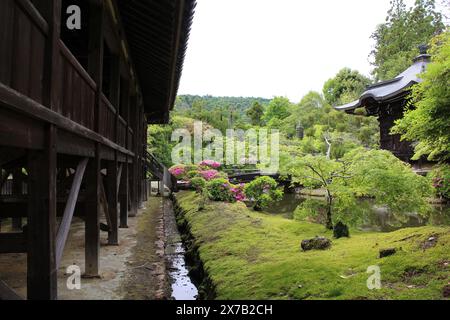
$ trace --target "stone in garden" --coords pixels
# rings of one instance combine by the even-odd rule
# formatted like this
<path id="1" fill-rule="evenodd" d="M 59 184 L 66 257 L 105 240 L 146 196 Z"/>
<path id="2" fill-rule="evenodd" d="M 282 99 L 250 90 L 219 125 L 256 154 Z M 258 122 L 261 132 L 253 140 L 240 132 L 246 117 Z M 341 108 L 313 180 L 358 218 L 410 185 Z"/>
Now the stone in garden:
<path id="1" fill-rule="evenodd" d="M 301 247 L 303 251 L 316 250 L 323 250 L 327 249 L 331 247 L 331 240 L 328 239 L 324 237 L 318 237 L 318 236 L 312 239 L 306 239 L 301 242 Z"/>
<path id="2" fill-rule="evenodd" d="M 339 222 L 334 226 L 333 230 L 333 234 L 336 239 L 342 238 L 345 237 L 349 237 L 349 230 L 347 226 L 341 222 Z"/>
<path id="3" fill-rule="evenodd" d="M 382 258 L 390 256 L 395 254 L 396 253 L 396 249 L 394 248 L 389 248 L 385 249 L 380 249 L 379 254 L 379 258 Z"/>
<path id="4" fill-rule="evenodd" d="M 446 285 L 445 287 L 444 285 L 443 291 L 442 293 L 444 298 L 449 298 L 450 296 L 450 285 Z"/>

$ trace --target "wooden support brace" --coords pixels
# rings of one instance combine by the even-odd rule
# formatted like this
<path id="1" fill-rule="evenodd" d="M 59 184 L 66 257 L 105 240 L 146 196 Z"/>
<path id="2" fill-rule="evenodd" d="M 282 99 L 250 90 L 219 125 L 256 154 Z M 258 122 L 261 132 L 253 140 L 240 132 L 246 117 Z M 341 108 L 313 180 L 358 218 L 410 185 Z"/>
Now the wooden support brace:
<path id="1" fill-rule="evenodd" d="M 62 256 L 69 232 L 79 193 L 84 174 L 87 166 L 88 160 L 86 157 L 85 159 L 81 160 L 77 168 L 73 181 L 60 226 L 56 237 L 56 257 L 57 267 L 59 268 Z"/>
<path id="2" fill-rule="evenodd" d="M 4 282 L 0 280 L 0 300 L 25 300 L 20 296 Z"/>

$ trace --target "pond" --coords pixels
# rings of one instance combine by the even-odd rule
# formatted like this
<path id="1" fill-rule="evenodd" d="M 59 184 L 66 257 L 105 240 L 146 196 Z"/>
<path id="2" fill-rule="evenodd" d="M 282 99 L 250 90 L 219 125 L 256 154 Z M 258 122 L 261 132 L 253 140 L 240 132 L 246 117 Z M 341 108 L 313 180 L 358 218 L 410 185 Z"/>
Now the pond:
<path id="1" fill-rule="evenodd" d="M 359 230 L 371 231 L 389 232 L 408 227 L 418 227 L 428 225 L 450 225 L 450 204 L 439 204 L 433 205 L 432 211 L 425 216 L 420 215 L 416 213 L 404 213 L 400 215 L 393 215 L 388 209 L 375 206 L 372 200 L 366 199 L 360 199 L 360 205 L 364 213 L 364 222 L 357 226 Z M 285 193 L 283 199 L 276 204 L 272 204 L 270 208 L 265 210 L 268 214 L 279 214 L 289 219 L 293 219 L 295 209 L 307 199 L 311 197 L 293 193 Z M 312 197 L 315 199 L 325 202 L 325 198 L 321 197 Z"/>

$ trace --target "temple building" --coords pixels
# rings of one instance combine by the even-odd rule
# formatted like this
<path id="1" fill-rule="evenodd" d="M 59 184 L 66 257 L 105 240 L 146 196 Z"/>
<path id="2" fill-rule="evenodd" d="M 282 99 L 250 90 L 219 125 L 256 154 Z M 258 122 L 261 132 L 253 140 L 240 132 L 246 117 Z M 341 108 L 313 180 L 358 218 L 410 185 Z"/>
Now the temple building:
<path id="1" fill-rule="evenodd" d="M 344 105 L 335 107 L 336 110 L 343 111 L 352 114 L 359 108 L 365 108 L 367 116 L 377 116 L 380 127 L 380 145 L 381 149 L 389 150 L 397 157 L 406 162 L 411 162 L 411 158 L 414 154 L 411 142 L 405 141 L 401 141 L 399 134 L 391 135 L 390 131 L 396 120 L 402 118 L 408 101 L 407 97 L 410 92 L 410 87 L 422 81 L 419 76 L 425 69 L 430 60 L 431 56 L 426 53 L 426 46 L 420 46 L 420 55 L 416 57 L 410 67 L 393 79 L 377 83 L 368 87 L 366 91 L 361 95 L 359 99 Z"/>

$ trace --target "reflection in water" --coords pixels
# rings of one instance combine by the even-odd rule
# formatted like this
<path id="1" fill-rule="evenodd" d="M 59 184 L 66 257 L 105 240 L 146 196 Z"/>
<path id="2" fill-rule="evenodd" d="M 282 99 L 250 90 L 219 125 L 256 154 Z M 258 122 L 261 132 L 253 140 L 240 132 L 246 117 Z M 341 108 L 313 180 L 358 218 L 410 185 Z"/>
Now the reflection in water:
<path id="1" fill-rule="evenodd" d="M 172 297 L 176 300 L 195 300 L 198 295 L 197 289 L 190 279 L 188 270 L 186 265 L 184 256 L 185 252 L 181 242 L 177 242 L 179 243 L 174 244 L 175 248 L 175 254 L 171 255 L 169 259 L 171 265 L 169 271 L 170 276 L 173 282 L 172 285 Z"/>
<path id="2" fill-rule="evenodd" d="M 382 207 L 378 207 L 374 205 L 372 200 L 365 199 L 361 199 L 359 208 L 364 212 L 364 220 L 357 228 L 368 231 L 374 231 L 389 232 L 408 227 L 417 227 L 427 225 L 450 225 L 450 204 L 445 204 L 433 205 L 432 211 L 426 214 L 420 215 L 416 213 L 404 213 L 395 215 L 386 208 Z M 280 214 L 289 219 L 293 219 L 295 209 L 308 198 L 299 194 L 285 193 L 284 198 L 265 211 L 272 214 Z M 323 198 L 313 198 L 325 202 Z"/>

